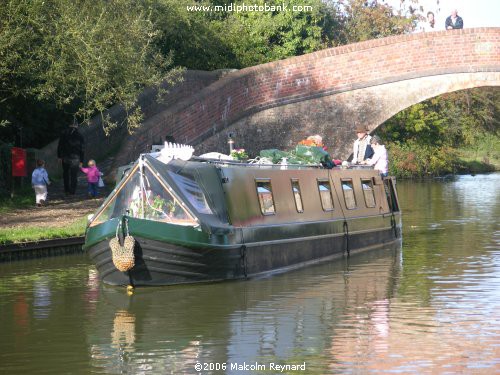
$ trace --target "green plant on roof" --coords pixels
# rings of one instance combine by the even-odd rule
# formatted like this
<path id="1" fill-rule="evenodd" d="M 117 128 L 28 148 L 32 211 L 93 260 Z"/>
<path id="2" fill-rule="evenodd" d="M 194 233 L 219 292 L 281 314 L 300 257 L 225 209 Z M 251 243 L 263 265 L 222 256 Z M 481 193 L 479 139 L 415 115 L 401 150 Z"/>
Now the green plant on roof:
<path id="1" fill-rule="evenodd" d="M 230 156 L 237 160 L 241 160 L 249 158 L 248 157 L 248 155 L 245 150 L 245 149 L 240 148 L 242 149 L 235 149 L 231 151 Z"/>

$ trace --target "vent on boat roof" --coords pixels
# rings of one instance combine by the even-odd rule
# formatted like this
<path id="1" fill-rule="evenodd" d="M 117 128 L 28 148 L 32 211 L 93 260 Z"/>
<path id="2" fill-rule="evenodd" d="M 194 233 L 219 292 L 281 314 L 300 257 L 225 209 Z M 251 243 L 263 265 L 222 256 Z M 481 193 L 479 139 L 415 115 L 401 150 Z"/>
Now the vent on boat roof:
<path id="1" fill-rule="evenodd" d="M 154 156 L 160 161 L 166 164 L 173 159 L 179 159 L 187 161 L 192 157 L 194 150 L 192 146 L 188 145 L 166 142 L 165 141 L 164 147 L 160 149 L 158 154 Z"/>

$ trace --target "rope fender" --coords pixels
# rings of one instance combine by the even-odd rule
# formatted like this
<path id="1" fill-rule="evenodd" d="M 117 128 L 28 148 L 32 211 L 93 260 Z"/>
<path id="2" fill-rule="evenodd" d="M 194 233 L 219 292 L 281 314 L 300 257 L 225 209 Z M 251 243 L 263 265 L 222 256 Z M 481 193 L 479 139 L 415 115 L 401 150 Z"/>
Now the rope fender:
<path id="1" fill-rule="evenodd" d="M 133 268 L 135 264 L 135 258 L 134 253 L 135 241 L 134 237 L 129 235 L 128 222 L 125 217 L 118 223 L 116 231 L 116 236 L 109 241 L 109 245 L 112 253 L 112 258 L 114 266 L 121 272 L 125 272 Z M 126 224 L 124 225 L 126 234 L 124 236 L 123 245 L 120 243 L 119 232 L 122 227 L 122 221 Z"/>

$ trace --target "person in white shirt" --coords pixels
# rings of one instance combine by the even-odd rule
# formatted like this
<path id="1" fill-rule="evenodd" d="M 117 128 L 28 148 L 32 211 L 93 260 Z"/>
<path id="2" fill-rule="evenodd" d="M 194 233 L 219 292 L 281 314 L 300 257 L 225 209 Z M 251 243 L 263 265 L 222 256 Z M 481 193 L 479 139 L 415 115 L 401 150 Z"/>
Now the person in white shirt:
<path id="1" fill-rule="evenodd" d="M 425 23 L 421 26 L 422 31 L 426 32 L 430 32 L 435 31 L 437 30 L 435 26 L 435 17 L 433 12 L 429 11 L 427 14 L 427 19 Z"/>
<path id="2" fill-rule="evenodd" d="M 368 130 L 363 126 L 357 126 L 356 129 L 357 138 L 353 145 L 353 151 L 352 164 L 358 164 L 369 158 L 373 155 L 373 150 L 370 145 L 371 136 L 368 134 Z"/>
<path id="3" fill-rule="evenodd" d="M 373 167 L 380 172 L 383 177 L 388 177 L 388 156 L 387 151 L 385 147 L 382 143 L 380 137 L 376 136 L 372 137 L 370 142 L 372 147 L 374 150 L 374 154 L 371 158 L 366 160 L 364 164 L 375 166 Z"/>

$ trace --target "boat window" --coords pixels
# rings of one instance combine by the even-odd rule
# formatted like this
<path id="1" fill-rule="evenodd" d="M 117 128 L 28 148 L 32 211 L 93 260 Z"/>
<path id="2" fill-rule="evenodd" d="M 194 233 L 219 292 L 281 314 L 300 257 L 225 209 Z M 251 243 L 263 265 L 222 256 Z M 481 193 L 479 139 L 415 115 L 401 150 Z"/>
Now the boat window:
<path id="1" fill-rule="evenodd" d="M 206 200 L 205 195 L 198 184 L 192 176 L 184 176 L 176 173 L 168 172 L 171 178 L 176 182 L 177 186 L 181 189 L 185 196 L 198 212 L 206 214 L 213 214 L 213 213 Z"/>
<path id="2" fill-rule="evenodd" d="M 328 180 L 318 180 L 318 187 L 321 201 L 322 207 L 324 211 L 331 211 L 334 209 L 330 183 Z"/>
<path id="3" fill-rule="evenodd" d="M 270 180 L 256 180 L 257 193 L 260 205 L 261 211 L 263 215 L 270 215 L 275 214 L 275 210 L 273 197 L 272 192 L 272 188 Z"/>
<path id="4" fill-rule="evenodd" d="M 373 181 L 370 179 L 362 179 L 361 181 L 365 202 L 367 207 L 375 207 L 375 196 L 373 186 Z"/>
<path id="5" fill-rule="evenodd" d="M 114 196 L 104 204 L 102 209 L 93 220 L 91 225 L 96 225 L 110 219 L 124 215 L 128 215 L 132 217 L 183 225 L 195 225 L 196 221 L 187 211 L 182 203 L 171 193 L 171 189 L 156 177 L 154 173 L 146 165 L 143 169 L 144 172 L 141 179 L 141 174 L 137 166 L 132 172 L 117 189 L 118 189 Z"/>
<path id="6" fill-rule="evenodd" d="M 295 179 L 292 179 L 291 182 L 292 190 L 294 197 L 297 212 L 301 213 L 304 211 L 302 201 L 300 188 L 299 181 Z"/>
<path id="7" fill-rule="evenodd" d="M 351 179 L 347 180 L 341 180 L 342 187 L 343 191 L 345 204 L 347 209 L 355 209 L 356 207 L 356 203 L 354 191 L 353 187 L 353 183 Z"/>

